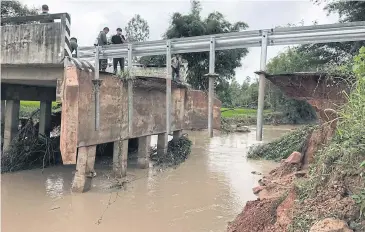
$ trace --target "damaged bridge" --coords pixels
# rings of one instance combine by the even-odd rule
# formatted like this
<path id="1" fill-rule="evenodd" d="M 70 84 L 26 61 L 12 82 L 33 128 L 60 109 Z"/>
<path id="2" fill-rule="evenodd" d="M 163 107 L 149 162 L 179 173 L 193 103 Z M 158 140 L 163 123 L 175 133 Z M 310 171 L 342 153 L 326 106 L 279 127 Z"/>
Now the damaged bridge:
<path id="1" fill-rule="evenodd" d="M 208 127 L 208 95 L 201 91 L 191 89 L 180 83 L 174 81 L 168 82 L 164 78 L 151 76 L 141 76 L 135 75 L 122 78 L 106 72 L 99 72 L 88 62 L 70 57 L 69 39 L 70 35 L 70 18 L 68 14 L 56 14 L 48 16 L 31 16 L 4 19 L 2 23 L 9 24 L 1 26 L 1 66 L 2 70 L 1 89 L 1 101 L 2 123 L 4 127 L 4 142 L 3 146 L 4 152 L 18 131 L 20 100 L 40 101 L 40 120 L 39 133 L 49 136 L 51 128 L 51 107 L 52 101 L 62 101 L 62 107 L 60 145 L 63 164 L 76 164 L 77 171 L 74 178 L 72 187 L 74 191 L 81 192 L 85 191 L 89 188 L 93 176 L 96 148 L 98 144 L 114 142 L 113 157 L 113 171 L 117 177 L 127 176 L 127 166 L 128 140 L 138 138 L 138 167 L 147 169 L 149 162 L 150 135 L 158 135 L 157 151 L 161 156 L 167 152 L 168 134 L 173 135 L 175 139 L 182 135 L 182 130 L 197 129 L 204 129 Z M 220 101 L 213 98 L 213 125 L 214 129 L 220 129 Z M 51 23 L 29 23 L 29 21 L 35 22 L 49 16 L 57 22 Z M 170 109 L 171 115 L 167 115 L 166 94 L 170 94 Z M 167 92 L 166 82 L 170 84 L 171 92 Z M 99 81 L 94 80 L 96 71 L 99 75 Z"/>

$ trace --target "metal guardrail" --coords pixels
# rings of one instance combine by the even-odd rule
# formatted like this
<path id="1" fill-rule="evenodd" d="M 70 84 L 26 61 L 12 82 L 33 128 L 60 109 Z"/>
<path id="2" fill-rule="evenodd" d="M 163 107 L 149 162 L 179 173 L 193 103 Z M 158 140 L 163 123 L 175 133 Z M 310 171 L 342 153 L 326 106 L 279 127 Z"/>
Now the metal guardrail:
<path id="1" fill-rule="evenodd" d="M 213 110 L 214 80 L 217 75 L 215 73 L 215 51 L 220 50 L 224 50 L 254 47 L 261 47 L 260 71 L 259 86 L 256 139 L 262 141 L 263 123 L 264 91 L 265 87 L 265 77 L 263 73 L 266 69 L 267 51 L 267 46 L 281 45 L 302 44 L 353 41 L 358 41 L 365 40 L 365 21 L 360 22 L 344 23 L 321 25 L 281 28 L 235 32 L 185 38 L 152 41 L 117 45 L 80 47 L 78 50 L 78 58 L 85 59 L 95 58 L 96 62 L 101 59 L 128 57 L 128 69 L 132 69 L 132 56 L 166 55 L 166 130 L 169 134 L 171 126 L 171 54 L 203 52 L 209 51 L 210 56 L 209 61 L 209 74 L 207 74 L 209 81 L 208 112 L 208 133 L 211 138 L 213 135 Z M 131 134 L 132 116 L 132 102 L 129 98 L 129 131 Z M 98 103 L 99 99 L 95 94 L 96 102 L 96 116 L 99 112 Z M 131 83 L 128 83 L 128 95 L 132 97 Z M 96 118 L 95 128 L 97 129 L 99 124 L 98 118 Z M 95 80 L 98 80 L 98 73 L 96 71 Z M 94 66 L 98 67 L 98 63 Z"/>
<path id="2" fill-rule="evenodd" d="M 310 26 L 269 29 L 226 33 L 175 39 L 170 39 L 171 45 L 171 52 L 172 54 L 210 51 L 210 38 L 215 38 L 215 50 L 225 50 L 241 48 L 256 47 L 260 47 L 263 33 L 266 32 L 268 36 L 268 46 L 298 44 L 335 42 L 354 41 L 365 40 L 365 21 L 360 22 L 344 23 Z M 167 40 L 152 41 L 136 43 L 132 43 L 132 50 L 133 56 L 140 56 L 161 55 L 166 54 L 166 46 Z M 107 45 L 101 47 L 99 57 L 101 59 L 109 58 L 128 57 L 128 44 L 122 44 L 120 45 Z M 89 46 L 78 48 L 78 58 L 90 58 L 95 56 L 95 46 Z"/>

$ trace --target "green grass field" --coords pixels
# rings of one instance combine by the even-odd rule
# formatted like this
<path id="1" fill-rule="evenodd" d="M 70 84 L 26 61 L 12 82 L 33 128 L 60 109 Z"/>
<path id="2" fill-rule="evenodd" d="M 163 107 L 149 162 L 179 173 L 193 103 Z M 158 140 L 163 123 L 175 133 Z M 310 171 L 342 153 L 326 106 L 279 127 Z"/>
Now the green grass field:
<path id="1" fill-rule="evenodd" d="M 20 117 L 29 117 L 31 113 L 40 107 L 40 102 L 38 101 L 20 101 Z M 57 104 L 57 102 L 52 102 L 52 107 L 56 106 Z"/>
<path id="2" fill-rule="evenodd" d="M 256 116 L 257 112 L 257 110 L 256 109 L 240 108 L 231 109 L 229 108 L 221 108 L 221 116 L 227 118 L 235 117 L 248 116 Z M 264 110 L 264 115 L 265 113 L 269 113 L 272 111 L 270 110 Z"/>

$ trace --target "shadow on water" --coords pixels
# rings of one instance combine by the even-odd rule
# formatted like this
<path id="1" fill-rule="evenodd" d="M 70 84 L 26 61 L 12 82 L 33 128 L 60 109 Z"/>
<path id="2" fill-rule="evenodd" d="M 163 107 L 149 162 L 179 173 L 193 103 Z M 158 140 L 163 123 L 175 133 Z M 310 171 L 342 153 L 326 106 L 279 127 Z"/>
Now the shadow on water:
<path id="1" fill-rule="evenodd" d="M 39 169 L 6 174 L 2 175 L 2 230 L 7 232 L 18 231 L 56 232 L 75 231 L 114 231 L 118 228 L 131 232 L 136 231 L 224 231 L 228 221 L 232 220 L 242 209 L 246 201 L 255 199 L 252 190 L 260 176 L 251 174 L 253 170 L 264 174 L 268 172 L 278 164 L 272 162 L 247 160 L 246 155 L 249 146 L 255 144 L 255 130 L 249 133 L 239 134 L 219 135 L 211 139 L 207 138 L 207 132 L 203 131 L 188 132 L 189 136 L 193 143 L 191 156 L 183 163 L 175 169 L 171 169 L 161 172 L 152 168 L 143 170 L 137 169 L 134 159 L 129 161 L 128 176 L 132 181 L 125 190 L 118 191 L 110 189 L 112 183 L 111 172 L 111 158 L 102 158 L 96 166 L 97 177 L 93 181 L 93 187 L 91 191 L 83 194 L 75 194 L 70 191 L 75 165 L 54 167 L 45 169 L 43 175 Z M 264 141 L 268 142 L 281 136 L 292 128 L 288 126 L 264 127 Z M 157 143 L 157 137 L 153 136 L 151 143 Z M 100 225 L 96 222 L 103 215 Z M 113 201 L 106 211 L 106 206 Z"/>

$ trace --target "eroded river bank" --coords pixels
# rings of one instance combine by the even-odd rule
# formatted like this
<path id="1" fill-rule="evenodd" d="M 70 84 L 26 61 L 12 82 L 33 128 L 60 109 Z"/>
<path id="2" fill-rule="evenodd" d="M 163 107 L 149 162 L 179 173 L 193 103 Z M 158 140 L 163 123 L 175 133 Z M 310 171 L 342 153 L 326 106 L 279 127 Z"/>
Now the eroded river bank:
<path id="1" fill-rule="evenodd" d="M 168 170 L 161 172 L 152 168 L 148 170 L 137 169 L 132 161 L 128 167 L 128 175 L 132 181 L 126 185 L 126 190 L 118 190 L 110 187 L 112 183 L 110 176 L 111 168 L 102 163 L 96 165 L 97 176 L 93 181 L 93 187 L 91 191 L 83 194 L 74 194 L 70 192 L 73 173 L 75 166 L 60 166 L 45 169 L 43 175 L 39 169 L 6 174 L 2 174 L 2 231 L 12 232 L 19 231 L 55 232 L 74 231 L 113 231 L 118 230 L 131 232 L 152 231 L 225 231 L 228 222 L 233 220 L 242 209 L 246 201 L 256 199 L 252 192 L 261 176 L 252 174 L 253 170 L 265 174 L 278 165 L 273 162 L 268 161 L 246 160 L 246 153 L 249 146 L 256 143 L 255 138 L 255 129 L 249 133 L 220 135 L 211 139 L 207 138 L 205 131 L 188 132 L 189 136 L 193 143 L 191 155 L 187 160 L 175 169 Z M 265 126 L 264 131 L 264 142 L 268 142 L 279 137 L 294 127 L 288 126 Z M 156 143 L 156 138 L 152 137 L 152 143 Z"/>

